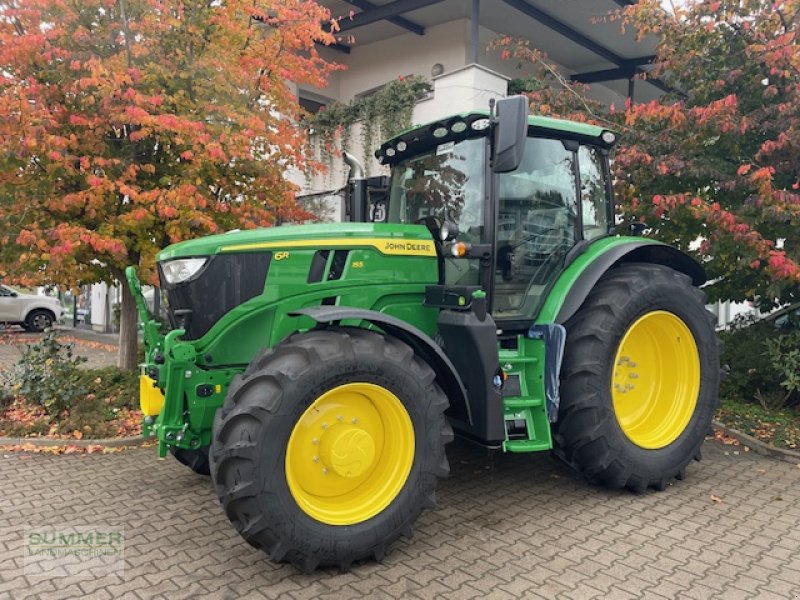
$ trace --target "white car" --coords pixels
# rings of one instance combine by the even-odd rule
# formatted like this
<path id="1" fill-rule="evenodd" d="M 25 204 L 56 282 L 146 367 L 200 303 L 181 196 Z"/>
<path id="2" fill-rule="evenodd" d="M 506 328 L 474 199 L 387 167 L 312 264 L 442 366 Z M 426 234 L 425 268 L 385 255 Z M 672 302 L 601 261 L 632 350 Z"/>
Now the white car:
<path id="1" fill-rule="evenodd" d="M 64 313 L 64 309 L 59 299 L 53 297 L 25 294 L 12 289 L 7 286 L 0 285 L 0 323 L 18 324 L 28 331 L 39 332 L 50 327 L 57 321 L 61 319 Z"/>

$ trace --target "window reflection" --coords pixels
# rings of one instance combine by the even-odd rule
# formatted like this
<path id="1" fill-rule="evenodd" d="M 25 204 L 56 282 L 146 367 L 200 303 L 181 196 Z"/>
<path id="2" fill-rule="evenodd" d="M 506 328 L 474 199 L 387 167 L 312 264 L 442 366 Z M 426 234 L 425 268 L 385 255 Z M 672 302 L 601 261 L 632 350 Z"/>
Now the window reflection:
<path id="1" fill-rule="evenodd" d="M 432 217 L 441 224 L 446 218 L 456 223 L 459 229 L 458 240 L 473 243 L 481 243 L 483 236 L 483 199 L 485 138 L 481 138 L 443 144 L 430 152 L 399 163 L 393 169 L 389 205 L 389 222 L 409 223 L 424 222 Z M 444 282 L 451 285 L 480 285 L 480 261 L 444 256 Z"/>
<path id="2" fill-rule="evenodd" d="M 579 150 L 579 161 L 581 180 L 581 194 L 583 237 L 590 240 L 606 234 L 608 230 L 607 195 L 607 181 L 603 166 L 604 158 L 597 148 L 582 145 Z"/>
<path id="3" fill-rule="evenodd" d="M 574 154 L 566 149 L 561 141 L 531 137 L 527 142 L 520 167 L 515 171 L 500 176 L 499 190 L 498 258 L 495 285 L 494 313 L 499 318 L 511 318 L 530 315 L 547 285 L 559 273 L 565 255 L 574 244 L 577 198 Z"/>
<path id="4" fill-rule="evenodd" d="M 472 139 L 453 144 L 443 144 L 430 152 L 399 163 L 393 169 L 389 206 L 390 222 L 414 223 L 433 216 L 440 222 L 449 219 L 457 224 L 463 238 L 476 242 L 481 239 L 483 224 L 483 167 L 484 139 Z"/>

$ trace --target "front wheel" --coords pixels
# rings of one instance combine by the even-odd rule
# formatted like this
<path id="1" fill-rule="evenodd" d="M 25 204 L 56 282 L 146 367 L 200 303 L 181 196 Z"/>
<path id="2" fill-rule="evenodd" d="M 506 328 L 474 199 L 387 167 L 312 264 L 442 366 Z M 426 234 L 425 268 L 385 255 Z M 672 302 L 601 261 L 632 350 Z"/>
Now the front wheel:
<path id="1" fill-rule="evenodd" d="M 435 373 L 407 345 L 391 337 L 354 327 L 299 333 L 255 358 L 243 375 L 234 380 L 223 406 L 216 415 L 211 450 L 211 473 L 218 496 L 234 527 L 250 544 L 265 551 L 274 561 L 286 560 L 309 572 L 322 565 L 345 569 L 355 561 L 371 557 L 382 559 L 389 545 L 401 535 L 411 536 L 411 527 L 423 509 L 433 507 L 436 480 L 450 472 L 443 447 L 453 436 L 443 416 L 449 402 L 435 381 Z"/>
<path id="2" fill-rule="evenodd" d="M 33 332 L 41 332 L 53 326 L 54 319 L 54 315 L 49 311 L 42 309 L 35 309 L 27 317 L 24 324 L 24 328 L 28 331 Z"/>
<path id="3" fill-rule="evenodd" d="M 600 280 L 577 313 L 566 323 L 567 339 L 561 375 L 561 403 L 555 433 L 558 454 L 590 480 L 612 488 L 625 487 L 633 491 L 643 491 L 650 487 L 662 490 L 671 478 L 683 479 L 688 462 L 700 456 L 700 448 L 710 427 L 717 403 L 719 382 L 719 356 L 712 315 L 705 309 L 704 294 L 692 285 L 688 277 L 664 266 L 647 264 L 629 264 L 613 269 Z"/>
<path id="4" fill-rule="evenodd" d="M 210 475 L 209 460 L 209 450 L 207 446 L 202 448 L 196 449 L 170 448 L 171 454 L 175 457 L 177 461 L 191 469 L 195 473 L 206 476 Z"/>

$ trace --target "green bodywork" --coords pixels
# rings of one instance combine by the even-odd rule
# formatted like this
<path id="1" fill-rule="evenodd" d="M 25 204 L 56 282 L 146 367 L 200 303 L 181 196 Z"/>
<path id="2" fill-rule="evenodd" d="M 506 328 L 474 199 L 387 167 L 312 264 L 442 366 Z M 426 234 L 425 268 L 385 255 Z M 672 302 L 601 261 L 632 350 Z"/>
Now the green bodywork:
<path id="1" fill-rule="evenodd" d="M 135 270 L 130 266 L 126 272 L 143 323 L 146 357 L 141 369 L 165 395 L 159 414 L 144 418 L 144 435 L 157 438 L 161 457 L 171 447 L 191 449 L 209 445 L 215 412 L 221 406 L 233 377 L 242 372 L 261 350 L 274 347 L 292 333 L 311 329 L 317 325 L 309 316 L 291 316 L 292 311 L 331 304 L 379 312 L 402 320 L 435 340 L 440 309 L 424 305 L 426 286 L 440 284 L 440 266 L 431 232 L 425 225 L 374 223 L 343 223 L 318 225 L 297 225 L 225 233 L 179 243 L 164 249 L 156 259 L 162 264 L 171 260 L 239 253 L 270 252 L 270 260 L 262 293 L 230 309 L 198 339 L 187 340 L 183 329 L 175 329 L 163 336 L 144 302 Z M 503 395 L 504 420 L 525 421 L 525 439 L 505 439 L 503 449 L 510 452 L 528 452 L 552 449 L 551 427 L 546 407 L 546 342 L 523 331 L 516 338 L 516 344 L 498 344 L 498 362 L 506 377 L 519 381 L 519 396 Z M 592 263 L 617 246 L 631 243 L 658 243 L 640 238 L 605 236 L 591 241 L 551 282 L 535 314 L 527 315 L 527 322 L 543 327 L 554 324 L 577 279 Z M 427 145 L 445 142 L 455 134 L 449 127 L 460 119 L 474 123 L 489 112 L 474 111 L 408 130 L 382 145 L 377 154 L 382 160 L 390 158 L 386 151 L 401 140 L 406 143 L 408 156 Z M 551 131 L 553 137 L 579 138 L 601 147 L 610 147 L 602 139 L 605 130 L 594 126 L 532 115 L 527 123 L 535 131 Z M 346 264 L 337 266 L 337 277 L 329 277 L 336 256 L 346 255 Z M 321 277 L 310 277 L 313 263 L 318 272 L 320 260 L 326 261 Z M 440 139 L 432 131 L 447 125 L 449 133 Z M 343 324 L 374 328 L 363 320 Z M 470 131 L 463 135 L 484 136 L 490 131 Z"/>
<path id="2" fill-rule="evenodd" d="M 145 435 L 157 437 L 160 455 L 165 456 L 168 447 L 197 448 L 210 444 L 214 414 L 221 405 L 233 376 L 243 371 L 260 350 L 274 346 L 290 334 L 315 327 L 310 317 L 292 317 L 289 313 L 302 308 L 319 306 L 323 299 L 332 299 L 337 305 L 368 309 L 397 317 L 432 337 L 436 334 L 438 309 L 422 306 L 426 286 L 439 282 L 436 256 L 385 254 L 375 245 L 377 239 L 416 248 L 432 240 L 429 230 L 423 225 L 344 223 L 324 225 L 287 226 L 217 235 L 176 244 L 159 253 L 158 260 L 212 255 L 233 251 L 254 251 L 260 248 L 273 252 L 263 293 L 226 313 L 207 333 L 197 340 L 183 341 L 184 330 L 176 329 L 163 336 L 145 304 L 134 268 L 129 267 L 126 274 L 137 301 L 144 332 L 146 355 L 143 372 L 151 375 L 165 394 L 163 408 L 155 419 L 145 418 Z M 552 441 L 546 412 L 544 380 L 545 342 L 519 334 L 516 350 L 498 349 L 500 365 L 508 375 L 520 375 L 520 396 L 503 398 L 506 419 L 526 419 L 529 435 L 527 440 L 507 440 L 502 447 L 509 452 L 527 452 L 551 449 Z M 554 284 L 535 320 L 536 324 L 552 324 L 576 279 L 591 263 L 613 247 L 633 241 L 644 242 L 643 238 L 605 237 L 592 242 L 581 255 L 568 266 Z M 339 280 L 308 283 L 307 278 L 316 250 L 349 248 L 348 261 Z M 209 396 L 197 394 L 201 387 L 213 390 Z"/>

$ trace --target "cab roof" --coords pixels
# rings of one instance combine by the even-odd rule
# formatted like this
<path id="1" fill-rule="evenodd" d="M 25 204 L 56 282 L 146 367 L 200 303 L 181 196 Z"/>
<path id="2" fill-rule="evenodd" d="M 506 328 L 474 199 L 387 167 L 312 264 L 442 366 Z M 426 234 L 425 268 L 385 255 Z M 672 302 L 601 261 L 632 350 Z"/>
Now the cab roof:
<path id="1" fill-rule="evenodd" d="M 449 116 L 421 125 L 415 125 L 383 143 L 375 153 L 376 158 L 383 163 L 390 164 L 399 160 L 406 156 L 415 154 L 432 146 L 473 137 L 481 137 L 487 134 L 488 128 L 474 129 L 473 124 L 485 122 L 488 127 L 489 110 L 476 110 Z M 528 120 L 529 135 L 555 135 L 559 137 L 576 139 L 610 149 L 614 142 L 606 143 L 602 138 L 603 133 L 610 130 L 591 124 L 537 115 L 529 115 Z M 452 131 L 453 126 L 462 121 L 467 127 L 459 132 Z M 407 152 L 399 151 L 397 144 L 405 141 Z M 440 137 L 433 133 L 438 130 L 446 130 L 446 134 Z M 394 150 L 394 156 L 386 153 L 390 149 Z"/>

